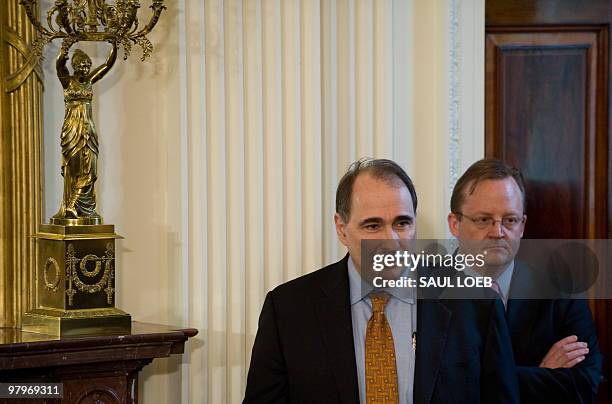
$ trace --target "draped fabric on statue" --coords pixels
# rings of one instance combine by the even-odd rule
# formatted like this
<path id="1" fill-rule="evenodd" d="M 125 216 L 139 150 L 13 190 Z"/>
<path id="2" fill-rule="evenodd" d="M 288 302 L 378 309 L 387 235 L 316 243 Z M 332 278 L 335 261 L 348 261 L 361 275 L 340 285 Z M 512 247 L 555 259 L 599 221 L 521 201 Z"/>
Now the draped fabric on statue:
<path id="1" fill-rule="evenodd" d="M 62 165 L 62 172 L 65 179 L 64 184 L 64 205 L 61 209 L 69 216 L 75 215 L 96 216 L 96 206 L 95 195 L 93 186 L 97 178 L 97 161 L 99 144 L 95 126 L 92 115 L 92 107 L 91 103 L 93 95 L 91 82 L 80 83 L 77 79 L 72 78 L 64 93 L 66 105 L 65 116 L 61 136 L 61 147 L 63 160 Z"/>

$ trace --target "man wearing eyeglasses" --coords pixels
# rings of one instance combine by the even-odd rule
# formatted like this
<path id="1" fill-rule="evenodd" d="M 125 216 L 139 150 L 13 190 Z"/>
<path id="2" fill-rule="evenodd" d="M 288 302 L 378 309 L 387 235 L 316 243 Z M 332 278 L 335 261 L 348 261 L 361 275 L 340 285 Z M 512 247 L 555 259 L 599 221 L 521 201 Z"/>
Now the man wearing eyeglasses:
<path id="1" fill-rule="evenodd" d="M 554 299 L 528 300 L 513 299 L 517 288 L 528 283 L 533 269 L 515 260 L 526 223 L 525 204 L 525 190 L 521 173 L 517 170 L 496 159 L 483 159 L 471 165 L 454 186 L 451 201 L 451 212 L 448 216 L 449 230 L 459 241 L 459 252 L 482 253 L 485 257 L 485 267 L 465 269 L 468 276 L 490 276 L 494 279 L 493 288 L 500 296 L 506 308 L 506 319 L 510 331 L 522 402 L 588 403 L 593 402 L 601 376 L 601 357 L 591 313 L 585 300 Z"/>

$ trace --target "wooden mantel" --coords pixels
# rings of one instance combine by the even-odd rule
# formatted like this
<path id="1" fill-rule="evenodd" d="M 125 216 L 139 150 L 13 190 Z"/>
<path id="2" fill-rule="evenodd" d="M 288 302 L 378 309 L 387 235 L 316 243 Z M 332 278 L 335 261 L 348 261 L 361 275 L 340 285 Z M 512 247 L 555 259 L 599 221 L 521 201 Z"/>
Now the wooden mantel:
<path id="1" fill-rule="evenodd" d="M 63 383 L 63 400 L 48 399 L 0 400 L 0 402 L 16 403 L 20 402 L 35 403 L 138 403 L 138 372 L 154 359 L 183 353 L 185 342 L 197 334 L 198 330 L 190 328 L 185 329 L 160 325 L 133 322 L 131 334 L 125 335 L 99 335 L 63 338 L 24 332 L 18 329 L 8 328 L 0 328 L 0 382 L 39 383 Z"/>

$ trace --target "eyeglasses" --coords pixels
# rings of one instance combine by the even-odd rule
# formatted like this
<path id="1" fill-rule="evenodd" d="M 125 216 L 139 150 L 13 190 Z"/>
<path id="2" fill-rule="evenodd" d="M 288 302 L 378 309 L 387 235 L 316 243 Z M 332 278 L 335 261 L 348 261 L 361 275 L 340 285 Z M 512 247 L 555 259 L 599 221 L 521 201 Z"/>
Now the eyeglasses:
<path id="1" fill-rule="evenodd" d="M 458 212 L 454 214 L 460 217 L 464 217 L 472 221 L 477 228 L 482 230 L 486 229 L 495 225 L 495 223 L 500 222 L 503 227 L 509 230 L 514 230 L 521 224 L 525 222 L 525 216 L 520 217 L 514 216 L 506 216 L 499 220 L 494 219 L 493 217 L 487 216 L 482 216 L 470 217 L 462 213 Z"/>

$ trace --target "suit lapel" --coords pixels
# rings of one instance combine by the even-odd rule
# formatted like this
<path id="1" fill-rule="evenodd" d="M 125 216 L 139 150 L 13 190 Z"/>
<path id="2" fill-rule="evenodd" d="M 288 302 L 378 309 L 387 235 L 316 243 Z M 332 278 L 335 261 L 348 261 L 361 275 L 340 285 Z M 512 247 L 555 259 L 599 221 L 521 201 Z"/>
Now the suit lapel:
<path id="1" fill-rule="evenodd" d="M 418 300 L 417 307 L 417 338 L 416 361 L 414 384 L 414 391 L 413 395 L 415 403 L 426 403 L 430 402 L 434 388 L 442 357 L 444 356 L 444 349 L 452 313 L 439 300 Z"/>
<path id="2" fill-rule="evenodd" d="M 348 256 L 330 269 L 328 281 L 321 286 L 322 292 L 320 299 L 316 303 L 316 311 L 323 341 L 326 349 L 330 367 L 334 376 L 338 389 L 338 393 L 340 400 L 346 403 L 352 403 L 359 402 L 357 372 L 353 338 L 347 263 Z"/>

